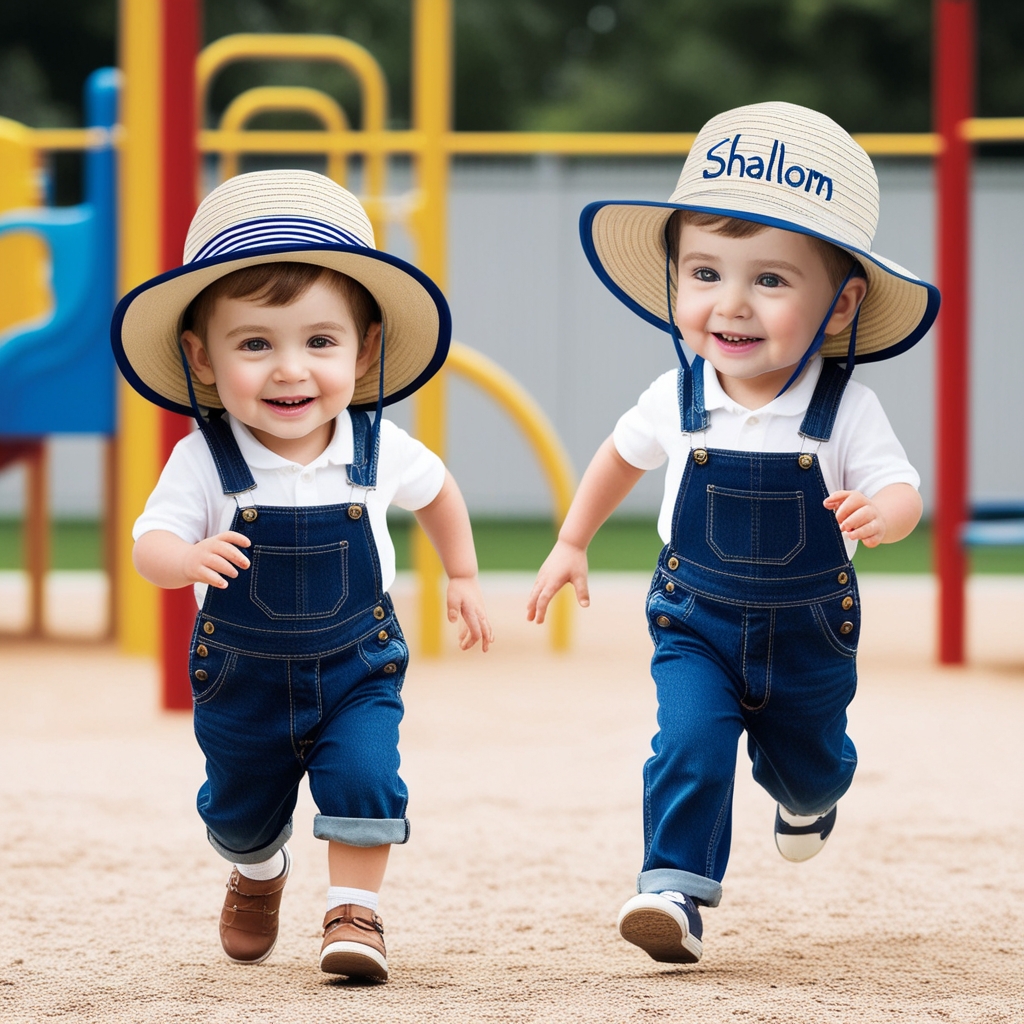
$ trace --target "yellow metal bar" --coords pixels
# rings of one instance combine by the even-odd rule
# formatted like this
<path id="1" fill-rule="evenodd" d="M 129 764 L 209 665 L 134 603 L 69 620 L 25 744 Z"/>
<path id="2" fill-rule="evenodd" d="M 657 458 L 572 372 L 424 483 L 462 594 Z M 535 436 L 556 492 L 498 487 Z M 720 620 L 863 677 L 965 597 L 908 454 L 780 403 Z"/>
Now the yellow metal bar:
<path id="1" fill-rule="evenodd" d="M 528 154 L 585 155 L 683 155 L 688 152 L 696 136 L 692 133 L 534 132 L 450 132 L 446 141 L 448 151 L 453 154 L 475 155 Z"/>
<path id="2" fill-rule="evenodd" d="M 423 137 L 417 156 L 417 183 L 421 201 L 411 215 L 410 226 L 417 244 L 419 265 L 444 290 L 447 276 L 447 208 L 449 157 L 445 144 L 451 126 L 452 0 L 415 0 L 413 10 L 413 124 Z M 442 650 L 443 605 L 441 598 L 441 563 L 421 530 L 414 532 L 413 559 L 419 582 L 419 633 L 421 650 L 428 656 L 438 656 Z M 418 392 L 414 399 L 414 435 L 443 458 L 446 426 L 445 383 L 443 371 Z"/>
<path id="3" fill-rule="evenodd" d="M 974 118 L 964 121 L 961 126 L 963 137 L 974 142 L 1024 141 L 1024 118 Z"/>
<path id="4" fill-rule="evenodd" d="M 362 128 L 369 133 L 383 133 L 386 127 L 387 107 L 387 86 L 382 69 L 369 51 L 351 40 L 329 35 L 237 34 L 224 37 L 210 44 L 201 52 L 197 61 L 197 99 L 200 114 L 198 124 L 204 124 L 206 95 L 213 76 L 228 63 L 251 59 L 329 61 L 347 68 L 359 81 L 362 97 Z M 378 246 L 383 246 L 385 223 L 382 200 L 385 188 L 386 170 L 386 152 L 382 151 L 367 151 L 363 202 L 374 228 Z M 349 152 L 348 146 L 339 146 L 332 141 L 329 148 Z"/>
<path id="5" fill-rule="evenodd" d="M 121 292 L 126 292 L 159 272 L 159 212 L 160 152 L 159 119 L 155 113 L 160 110 L 160 5 L 148 0 L 121 0 L 121 66 L 125 74 L 120 113 L 124 132 L 120 167 L 119 272 Z M 118 615 L 117 634 L 121 647 L 127 652 L 156 655 L 158 639 L 158 606 L 156 589 L 136 574 L 131 561 L 131 527 L 156 482 L 158 461 L 158 410 L 122 381 L 119 390 L 119 416 L 118 420 L 115 579 Z"/>
<path id="6" fill-rule="evenodd" d="M 105 148 L 110 145 L 111 139 L 117 144 L 120 134 L 116 128 L 112 130 L 96 127 L 91 128 L 31 129 L 30 143 L 35 149 L 51 151 L 64 150 L 85 150 Z"/>
<path id="7" fill-rule="evenodd" d="M 527 155 L 540 153 L 569 156 L 685 156 L 696 136 L 691 133 L 563 133 L 541 132 L 444 132 L 443 148 L 451 155 Z M 200 133 L 200 148 L 207 152 L 326 152 L 334 146 L 350 153 L 421 153 L 426 141 L 421 131 L 352 132 L 341 136 L 328 132 L 306 131 L 260 131 L 238 132 L 207 130 Z M 908 134 L 855 134 L 855 139 L 873 156 L 934 156 L 939 152 L 940 138 L 932 133 Z M 986 133 L 981 138 L 1020 138 L 1013 118 L 999 122 L 1010 127 L 999 129 L 984 127 L 970 130 Z M 976 119 L 971 125 L 986 123 Z"/>
<path id="8" fill-rule="evenodd" d="M 390 153 L 416 153 L 423 147 L 422 133 L 411 131 L 396 131 L 376 132 L 354 131 L 340 132 L 311 130 L 307 131 L 263 130 L 229 131 L 224 129 L 208 129 L 200 131 L 198 143 L 201 151 L 219 153 L 327 153 L 332 151 L 386 155 Z"/>
<path id="9" fill-rule="evenodd" d="M 458 342 L 452 342 L 445 369 L 466 379 L 481 389 L 509 414 L 532 448 L 546 476 L 553 498 L 555 529 L 559 529 L 567 513 L 575 491 L 576 480 L 568 455 L 549 419 L 529 393 L 501 367 L 480 353 Z M 564 587 L 552 603 L 550 612 L 552 648 L 559 652 L 570 648 L 573 610 L 572 590 Z"/>
<path id="10" fill-rule="evenodd" d="M 238 131 L 253 117 L 265 112 L 296 111 L 310 114 L 318 118 L 327 130 L 337 135 L 347 133 L 349 126 L 344 110 L 331 96 L 319 90 L 305 87 L 271 86 L 248 89 L 234 98 L 222 115 L 221 128 L 230 131 Z M 346 182 L 346 165 L 344 148 L 328 150 L 328 175 L 339 184 L 344 186 Z M 238 173 L 238 152 L 224 151 L 221 160 L 221 178 L 226 179 Z"/>

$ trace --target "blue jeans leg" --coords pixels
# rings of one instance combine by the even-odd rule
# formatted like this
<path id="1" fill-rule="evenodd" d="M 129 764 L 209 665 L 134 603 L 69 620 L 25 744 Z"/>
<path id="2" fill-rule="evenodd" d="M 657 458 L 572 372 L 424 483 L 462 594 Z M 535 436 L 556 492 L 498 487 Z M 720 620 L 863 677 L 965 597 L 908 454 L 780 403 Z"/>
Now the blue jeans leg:
<path id="1" fill-rule="evenodd" d="M 659 731 L 652 742 L 653 754 L 644 767 L 645 859 L 639 881 L 640 891 L 678 889 L 707 905 L 717 905 L 728 860 L 731 837 L 732 798 L 738 740 L 744 725 L 736 685 L 715 654 L 693 631 L 656 630 L 652 673 L 657 687 Z"/>

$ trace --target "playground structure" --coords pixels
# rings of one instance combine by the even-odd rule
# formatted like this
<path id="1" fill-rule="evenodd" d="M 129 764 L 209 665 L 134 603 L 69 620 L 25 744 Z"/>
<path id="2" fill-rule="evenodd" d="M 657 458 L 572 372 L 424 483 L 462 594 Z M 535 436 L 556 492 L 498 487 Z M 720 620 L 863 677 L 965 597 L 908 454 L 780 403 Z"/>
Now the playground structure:
<path id="1" fill-rule="evenodd" d="M 121 40 L 125 91 L 120 120 L 120 292 L 178 262 L 185 229 L 194 209 L 200 152 L 219 155 L 221 176 L 235 172 L 241 154 L 324 154 L 332 177 L 344 182 L 349 157 L 363 158 L 362 197 L 382 246 L 388 225 L 402 218 L 416 243 L 418 265 L 445 287 L 448 166 L 453 155 L 546 154 L 582 156 L 686 154 L 694 136 L 683 133 L 470 133 L 451 130 L 451 0 L 413 0 L 413 127 L 406 132 L 387 129 L 387 89 L 379 64 L 361 46 L 337 37 L 238 35 L 217 40 L 197 55 L 198 2 L 123 0 Z M 1024 119 L 973 119 L 973 2 L 937 0 L 935 28 L 935 133 L 861 136 L 857 139 L 873 155 L 935 157 L 939 173 L 939 282 L 945 300 L 939 322 L 936 553 L 940 585 L 939 661 L 963 662 L 964 543 L 1022 542 L 1017 509 L 990 510 L 989 522 L 967 524 L 968 406 L 967 340 L 968 172 L 972 142 L 1024 139 Z M 155 481 L 161 462 L 188 422 L 151 407 L 124 386 L 119 395 L 114 569 L 117 635 L 124 650 L 151 654 L 161 648 L 155 623 L 162 621 L 164 670 L 167 706 L 188 706 L 183 643 L 170 639 L 190 629 L 194 611 L 189 590 L 160 595 L 164 613 L 158 616 L 155 590 L 135 575 L 130 562 L 130 526 Z M 362 107 L 359 129 L 353 130 L 337 102 L 315 90 L 280 87 L 249 90 L 230 103 L 217 129 L 204 128 L 205 93 L 218 71 L 235 60 L 330 60 L 347 68 L 360 84 Z M 556 523 L 563 517 L 572 493 L 572 476 L 563 448 L 541 412 L 509 377 L 473 350 L 454 344 L 446 369 L 466 377 L 502 405 L 528 437 L 551 483 Z M 440 565 L 419 534 L 414 549 L 418 579 L 420 647 L 430 655 L 441 651 Z M 414 433 L 442 456 L 445 444 L 445 382 L 443 373 L 415 398 Z M 111 152 L 113 131 L 92 129 L 23 132 L 22 150 L 82 149 L 91 155 Z M 320 131 L 244 131 L 244 125 L 259 112 L 284 109 L 311 112 L 325 127 Z M 416 190 L 403 198 L 386 195 L 387 161 L 393 154 L 412 157 Z M 563 650 L 569 643 L 571 595 L 564 590 L 553 610 L 553 646 Z M 32 565 L 38 567 L 46 559 L 36 551 Z"/>

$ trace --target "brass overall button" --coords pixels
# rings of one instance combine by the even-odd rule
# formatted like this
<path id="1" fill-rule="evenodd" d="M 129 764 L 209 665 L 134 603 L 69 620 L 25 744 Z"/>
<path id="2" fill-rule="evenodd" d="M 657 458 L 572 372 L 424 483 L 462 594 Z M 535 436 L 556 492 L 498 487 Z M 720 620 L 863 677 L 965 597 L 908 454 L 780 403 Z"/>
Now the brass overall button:
<path id="1" fill-rule="evenodd" d="M 353 504 L 349 506 L 347 514 L 351 520 L 359 520 L 363 515 L 361 506 Z"/>
<path id="2" fill-rule="evenodd" d="M 245 508 L 241 513 L 243 520 L 248 523 L 254 522 L 258 517 L 258 511 L 254 508 Z"/>
<path id="3" fill-rule="evenodd" d="M 381 630 L 377 636 L 378 640 L 382 642 L 388 640 L 389 636 L 386 630 Z"/>
<path id="4" fill-rule="evenodd" d="M 707 450 L 703 448 L 698 448 L 693 450 L 693 459 L 696 464 L 702 466 L 706 464 L 709 458 Z"/>
<path id="5" fill-rule="evenodd" d="M 665 615 L 659 615 L 656 620 L 657 624 L 662 627 L 667 627 L 671 624 L 671 620 Z"/>
<path id="6" fill-rule="evenodd" d="M 203 630 L 207 635 L 211 635 L 215 632 L 215 627 L 213 623 L 207 620 L 203 625 Z"/>
<path id="7" fill-rule="evenodd" d="M 393 674 L 397 671 L 397 667 L 395 663 L 389 663 L 384 666 L 384 672 L 387 674 Z"/>
<path id="8" fill-rule="evenodd" d="M 675 589 L 675 584 L 672 582 L 668 582 L 665 587 L 665 591 L 668 593 L 673 593 Z"/>
<path id="9" fill-rule="evenodd" d="M 205 682 L 208 678 L 208 674 L 206 670 L 202 669 L 198 669 L 194 674 L 196 679 L 201 682 Z"/>
<path id="10" fill-rule="evenodd" d="M 844 610 L 848 610 L 853 607 L 854 602 L 852 597 L 848 596 L 843 599 L 842 603 L 842 607 Z"/>
<path id="11" fill-rule="evenodd" d="M 203 644 L 199 644 L 196 649 L 196 655 L 201 658 L 204 658 L 208 656 L 208 648 Z"/>
<path id="12" fill-rule="evenodd" d="M 841 624 L 840 631 L 843 635 L 851 633 L 854 627 L 851 621 L 846 621 Z"/>
<path id="13" fill-rule="evenodd" d="M 844 571 L 838 574 L 837 580 L 839 584 L 844 585 L 849 582 L 849 575 Z"/>
<path id="14" fill-rule="evenodd" d="M 376 620 L 380 620 L 384 619 L 385 615 L 385 611 L 380 605 L 374 608 L 373 614 Z"/>
<path id="15" fill-rule="evenodd" d="M 673 556 L 668 559 L 667 564 L 668 568 L 673 571 L 677 570 L 680 564 L 678 558 Z"/>
<path id="16" fill-rule="evenodd" d="M 800 468 L 805 470 L 810 469 L 813 465 L 813 456 L 809 454 L 805 453 L 799 456 L 798 460 L 798 464 Z"/>

